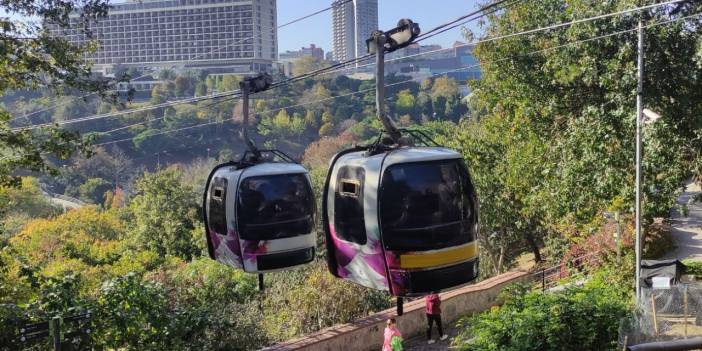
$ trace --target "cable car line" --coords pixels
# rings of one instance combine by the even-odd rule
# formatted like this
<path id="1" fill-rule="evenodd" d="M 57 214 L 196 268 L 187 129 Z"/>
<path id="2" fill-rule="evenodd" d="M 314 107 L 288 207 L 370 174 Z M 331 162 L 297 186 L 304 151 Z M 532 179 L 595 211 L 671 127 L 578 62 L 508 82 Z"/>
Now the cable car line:
<path id="1" fill-rule="evenodd" d="M 456 23 L 464 20 L 477 14 L 481 14 L 478 19 L 486 14 L 482 14 L 483 13 L 488 10 L 494 9 L 495 11 L 499 10 L 500 8 L 495 9 L 497 7 L 512 0 L 500 0 L 488 5 L 487 5 L 472 12 L 462 16 L 452 21 L 444 23 L 429 30 L 419 35 L 415 41 L 416 42 L 429 35 L 433 35 L 432 33 L 440 30 L 448 26 L 452 25 Z M 478 18 L 474 18 L 473 18 L 468 21 L 472 21 Z M 517 2 L 520 1 L 522 0 L 517 0 Z"/>
<path id="2" fill-rule="evenodd" d="M 54 109 L 58 107 L 66 105 L 76 100 L 85 98 L 98 94 L 96 93 L 91 93 L 78 97 L 72 98 L 70 101 L 59 103 L 41 110 L 35 111 L 10 119 L 10 122 L 31 116 Z M 294 19 L 276 27 L 277 30 L 285 27 L 330 10 L 337 5 L 333 5 L 310 14 Z M 199 57 L 202 57 L 206 55 L 210 55 L 233 45 L 241 44 L 250 39 L 256 39 L 254 38 L 243 38 L 237 42 L 230 43 L 206 53 L 204 53 L 189 59 L 188 61 L 192 61 Z M 131 79 L 134 80 L 148 76 L 150 74 L 145 74 L 138 77 Z M 263 33 L 259 33 L 259 39 L 266 40 L 266 38 L 263 38 Z M 354 0 L 344 0 L 339 6 Z M 272 32 L 272 28 L 266 26 L 266 29 L 270 29 Z"/>
<path id="3" fill-rule="evenodd" d="M 575 20 L 534 29 L 499 36 L 480 40 L 466 45 L 476 45 L 487 42 L 523 35 L 533 34 L 539 32 L 567 26 L 574 24 L 587 22 L 609 17 L 638 11 L 656 7 L 680 2 L 686 0 L 672 0 L 664 2 L 610 13 L 582 19 Z M 206 96 L 181 100 L 138 109 L 124 111 L 102 115 L 91 116 L 78 119 L 74 119 L 57 123 L 51 123 L 39 124 L 31 126 L 14 128 L 13 131 L 17 131 L 30 129 L 57 124 L 62 125 L 69 124 L 97 119 L 113 117 L 153 109 L 187 103 L 229 96 L 240 93 L 239 89 L 233 91 L 225 92 L 211 96 Z M 297 77 L 293 77 L 280 82 L 275 82 L 271 85 L 271 89 L 290 85 L 296 81 L 323 74 L 331 73 L 336 68 L 358 62 L 362 60 L 368 59 L 371 55 L 366 55 L 353 59 L 303 74 Z"/>
<path id="4" fill-rule="evenodd" d="M 445 48 L 423 53 L 387 60 L 384 62 L 391 62 L 438 52 L 453 50 L 458 47 L 473 46 L 483 43 L 507 38 L 516 36 L 532 34 L 572 25 L 624 14 L 661 6 L 684 1 L 687 0 L 673 0 L 669 1 L 605 14 L 577 20 L 570 21 L 539 28 L 488 38 L 450 48 Z M 364 55 L 364 56 L 334 65 L 306 73 L 298 77 L 293 77 L 283 81 L 274 83 L 272 88 L 286 86 L 297 81 L 305 79 L 314 76 L 333 73 L 353 69 L 358 69 L 375 65 L 375 63 L 370 63 L 355 67 L 342 67 L 368 59 L 373 55 Z M 521 1 L 518 0 L 507 6 L 511 6 Z M 425 37 L 414 41 L 416 42 L 429 38 Z M 484 15 L 481 15 L 470 20 L 478 19 Z M 499 11 L 499 9 L 492 11 L 494 12 Z"/>
<path id="5" fill-rule="evenodd" d="M 385 87 L 389 87 L 429 78 L 433 78 L 446 75 L 446 74 L 459 71 L 478 67 L 484 64 L 490 64 L 512 60 L 519 57 L 531 55 L 567 47 L 587 42 L 599 40 L 606 38 L 636 31 L 639 29 L 633 29 L 623 30 L 598 36 L 585 39 L 577 40 L 554 46 L 525 53 L 520 55 L 489 61 L 483 61 L 482 63 L 466 66 L 440 73 L 434 74 L 428 77 L 421 77 L 385 85 Z M 371 88 L 330 97 L 310 102 L 297 104 L 258 112 L 261 113 L 269 113 L 291 108 L 302 106 L 333 100 L 344 97 L 369 92 L 375 89 Z M 234 120 L 233 118 L 223 120 L 205 123 L 161 132 L 146 136 L 145 138 L 196 128 L 222 123 Z M 702 13 L 699 13 L 665 21 L 646 24 L 643 28 L 648 28 L 676 22 L 702 15 Z M 98 144 L 94 146 L 101 146 L 133 140 L 135 138 L 132 137 Z M 215 102 L 207 106 L 238 98 L 236 97 Z M 126 127 L 129 127 L 148 122 L 144 121 Z M 101 133 L 107 133 L 111 131 Z"/>
<path id="6" fill-rule="evenodd" d="M 515 0 L 506 4 L 502 7 L 498 8 L 492 8 L 489 12 L 485 12 L 476 17 L 465 20 L 451 25 L 445 28 L 439 30 L 434 33 L 422 33 L 415 42 L 420 42 L 441 34 L 445 32 L 466 24 L 477 19 L 493 14 L 499 11 L 505 10 L 517 4 L 523 0 Z"/>

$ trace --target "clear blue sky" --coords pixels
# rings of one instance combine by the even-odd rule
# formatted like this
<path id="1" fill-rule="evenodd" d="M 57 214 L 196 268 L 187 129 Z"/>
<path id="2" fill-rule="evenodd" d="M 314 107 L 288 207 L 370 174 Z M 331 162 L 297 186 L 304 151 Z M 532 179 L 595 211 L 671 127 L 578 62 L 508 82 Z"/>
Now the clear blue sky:
<path id="1" fill-rule="evenodd" d="M 477 0 L 378 0 L 379 5 L 379 26 L 385 30 L 395 27 L 400 18 L 409 18 L 418 23 L 423 30 L 428 30 L 435 26 L 473 11 L 478 7 Z M 279 30 L 279 51 L 295 50 L 313 43 L 327 51 L 331 50 L 331 11 L 327 11 L 316 16 L 283 28 Z M 299 17 L 312 13 L 329 6 L 332 0 L 277 0 L 278 12 L 278 23 L 282 24 Z M 447 47 L 457 40 L 463 40 L 460 29 L 456 28 L 445 33 L 427 40 L 426 44 L 434 43 Z M 471 29 L 477 32 L 477 26 L 472 23 Z"/>

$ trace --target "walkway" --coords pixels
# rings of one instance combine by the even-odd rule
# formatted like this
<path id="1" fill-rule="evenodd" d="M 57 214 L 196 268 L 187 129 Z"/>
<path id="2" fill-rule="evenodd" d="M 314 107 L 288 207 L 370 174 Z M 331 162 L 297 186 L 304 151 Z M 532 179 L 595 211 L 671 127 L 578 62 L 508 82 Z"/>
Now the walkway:
<path id="1" fill-rule="evenodd" d="M 697 202 L 688 206 L 689 211 L 685 218 L 676 210 L 671 211 L 671 220 L 672 234 L 675 241 L 676 249 L 663 257 L 663 259 L 690 259 L 702 261 L 702 203 Z M 702 192 L 699 185 L 693 183 L 689 183 L 685 191 L 678 200 L 678 204 L 688 204 L 691 198 L 698 195 Z"/>
<path id="2" fill-rule="evenodd" d="M 427 342 L 425 334 L 423 333 L 419 336 L 406 340 L 403 344 L 404 350 L 411 351 L 437 351 L 450 350 L 451 340 L 457 335 L 457 331 L 453 325 L 448 326 L 444 326 L 448 328 L 445 332 L 449 335 L 449 339 L 442 341 L 438 339 L 436 343 L 429 345 Z M 437 329 L 434 329 L 433 332 L 434 333 L 433 337 L 436 338 Z"/>

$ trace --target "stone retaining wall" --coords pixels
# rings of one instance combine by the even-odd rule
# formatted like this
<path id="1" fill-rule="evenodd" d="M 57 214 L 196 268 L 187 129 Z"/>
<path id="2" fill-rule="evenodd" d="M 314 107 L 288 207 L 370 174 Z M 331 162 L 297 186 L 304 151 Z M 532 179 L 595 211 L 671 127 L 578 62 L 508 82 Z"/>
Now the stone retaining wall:
<path id="1" fill-rule="evenodd" d="M 285 351 L 294 350 L 317 351 L 335 351 L 339 350 L 352 351 L 380 350 L 382 345 L 383 331 L 387 318 L 397 318 L 398 327 L 406 338 L 425 332 L 426 326 L 425 307 L 423 298 L 404 304 L 404 314 L 398 318 L 395 308 L 389 309 L 351 323 L 334 326 L 306 336 L 288 341 L 263 349 L 265 351 Z M 442 302 L 442 319 L 446 325 L 452 323 L 463 316 L 486 310 L 498 303 L 497 296 L 504 287 L 512 283 L 527 281 L 531 276 L 525 272 L 509 272 L 473 285 L 468 286 L 441 294 Z"/>

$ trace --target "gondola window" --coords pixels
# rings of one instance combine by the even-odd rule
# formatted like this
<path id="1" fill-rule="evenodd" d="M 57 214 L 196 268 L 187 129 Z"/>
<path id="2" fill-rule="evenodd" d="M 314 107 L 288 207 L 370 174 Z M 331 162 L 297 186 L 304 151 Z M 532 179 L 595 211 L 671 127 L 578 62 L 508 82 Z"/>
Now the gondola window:
<path id="1" fill-rule="evenodd" d="M 336 234 L 338 238 L 361 245 L 365 245 L 367 241 L 364 216 L 364 210 L 363 203 L 364 197 L 363 192 L 365 176 L 365 169 L 358 167 L 352 167 L 346 166 L 340 168 L 337 175 L 337 190 L 335 194 L 334 209 L 334 219 Z"/>
<path id="2" fill-rule="evenodd" d="M 215 178 L 212 182 L 211 189 L 211 193 L 209 205 L 210 211 L 209 216 L 209 220 L 212 230 L 222 235 L 228 235 L 226 215 L 226 199 L 227 179 L 223 178 Z"/>
<path id="3" fill-rule="evenodd" d="M 237 206 L 240 234 L 241 238 L 247 240 L 271 240 L 292 237 L 309 233 L 313 230 L 314 222 L 314 200 L 311 188 L 304 174 L 283 174 L 251 177 L 241 181 L 240 192 Z"/>

